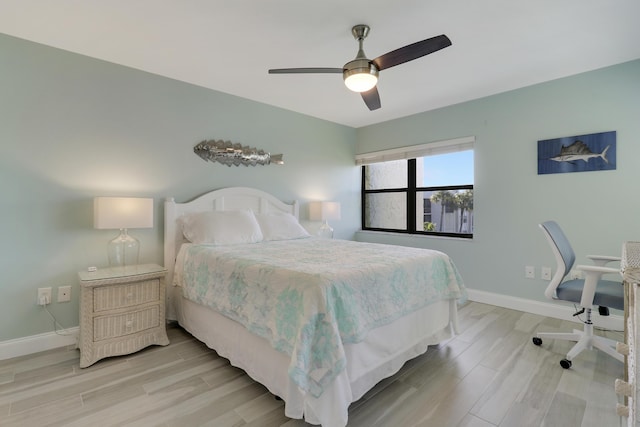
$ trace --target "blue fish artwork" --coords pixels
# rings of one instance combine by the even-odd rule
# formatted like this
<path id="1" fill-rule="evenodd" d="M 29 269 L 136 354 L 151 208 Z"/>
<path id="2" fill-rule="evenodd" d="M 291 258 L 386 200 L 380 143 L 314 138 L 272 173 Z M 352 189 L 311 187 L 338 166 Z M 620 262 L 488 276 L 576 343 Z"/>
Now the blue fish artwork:
<path id="1" fill-rule="evenodd" d="M 538 141 L 538 174 L 546 174 L 591 171 L 616 170 L 616 131 L 606 132 L 551 139 Z"/>

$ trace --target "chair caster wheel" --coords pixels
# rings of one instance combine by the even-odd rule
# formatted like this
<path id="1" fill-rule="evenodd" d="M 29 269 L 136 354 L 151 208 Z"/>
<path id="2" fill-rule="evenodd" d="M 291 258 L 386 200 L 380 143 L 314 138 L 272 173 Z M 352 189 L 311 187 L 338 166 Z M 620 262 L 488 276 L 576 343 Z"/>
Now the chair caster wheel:
<path id="1" fill-rule="evenodd" d="M 542 339 L 538 337 L 533 337 L 532 340 L 533 344 L 537 346 L 540 346 L 542 343 Z"/>
<path id="2" fill-rule="evenodd" d="M 571 361 L 566 359 L 562 359 L 560 362 L 561 367 L 565 369 L 567 369 L 571 368 L 572 364 L 572 362 Z"/>

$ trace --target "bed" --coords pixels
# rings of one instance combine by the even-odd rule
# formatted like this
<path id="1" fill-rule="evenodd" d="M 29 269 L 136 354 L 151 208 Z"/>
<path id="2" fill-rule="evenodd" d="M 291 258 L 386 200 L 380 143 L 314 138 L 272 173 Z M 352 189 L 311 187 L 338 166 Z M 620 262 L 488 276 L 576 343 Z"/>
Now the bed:
<path id="1" fill-rule="evenodd" d="M 298 202 L 286 203 L 267 193 L 251 188 L 235 187 L 212 191 L 186 203 L 176 203 L 171 197 L 165 201 L 165 266 L 168 271 L 168 318 L 178 321 L 183 328 L 247 374 L 285 402 L 285 415 L 328 427 L 345 427 L 348 419 L 348 407 L 381 380 L 396 373 L 404 363 L 457 332 L 457 303 L 466 297 L 466 291 L 453 262 L 443 253 L 424 249 L 315 238 L 298 224 L 299 208 Z"/>

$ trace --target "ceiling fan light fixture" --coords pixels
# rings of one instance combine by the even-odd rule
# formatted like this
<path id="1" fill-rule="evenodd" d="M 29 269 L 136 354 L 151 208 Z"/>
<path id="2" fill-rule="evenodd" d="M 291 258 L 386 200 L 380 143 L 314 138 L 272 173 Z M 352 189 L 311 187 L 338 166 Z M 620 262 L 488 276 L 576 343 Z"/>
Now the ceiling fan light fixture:
<path id="1" fill-rule="evenodd" d="M 376 86 L 378 79 L 378 69 L 373 63 L 366 59 L 357 59 L 348 63 L 344 66 L 343 73 L 344 82 L 347 88 L 355 92 L 365 92 Z"/>
<path id="2" fill-rule="evenodd" d="M 327 73 L 343 74 L 343 80 L 349 90 L 360 93 L 363 100 L 368 108 L 372 111 L 381 108 L 380 96 L 376 87 L 379 72 L 414 60 L 452 45 L 451 40 L 443 34 L 410 44 L 388 52 L 371 60 L 364 54 L 363 44 L 370 31 L 369 25 L 360 24 L 352 27 L 352 34 L 359 47 L 356 57 L 341 68 L 291 68 L 269 69 L 269 74 Z"/>

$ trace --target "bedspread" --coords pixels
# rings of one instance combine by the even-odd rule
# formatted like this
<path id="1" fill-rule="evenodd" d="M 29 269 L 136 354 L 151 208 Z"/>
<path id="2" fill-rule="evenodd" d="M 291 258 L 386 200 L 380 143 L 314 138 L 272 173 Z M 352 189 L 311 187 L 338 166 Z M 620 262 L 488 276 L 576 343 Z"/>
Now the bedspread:
<path id="1" fill-rule="evenodd" d="M 434 301 L 467 297 L 464 285 L 454 264 L 446 254 L 431 250 L 339 240 L 309 239 L 275 241 L 231 246 L 183 245 L 177 260 L 174 284 L 182 286 L 184 298 L 207 306 L 244 325 L 247 329 L 269 341 L 274 348 L 291 356 L 289 376 L 300 389 L 316 397 L 320 396 L 325 388 L 345 367 L 344 343 L 357 343 L 372 329 L 385 324 Z"/>

